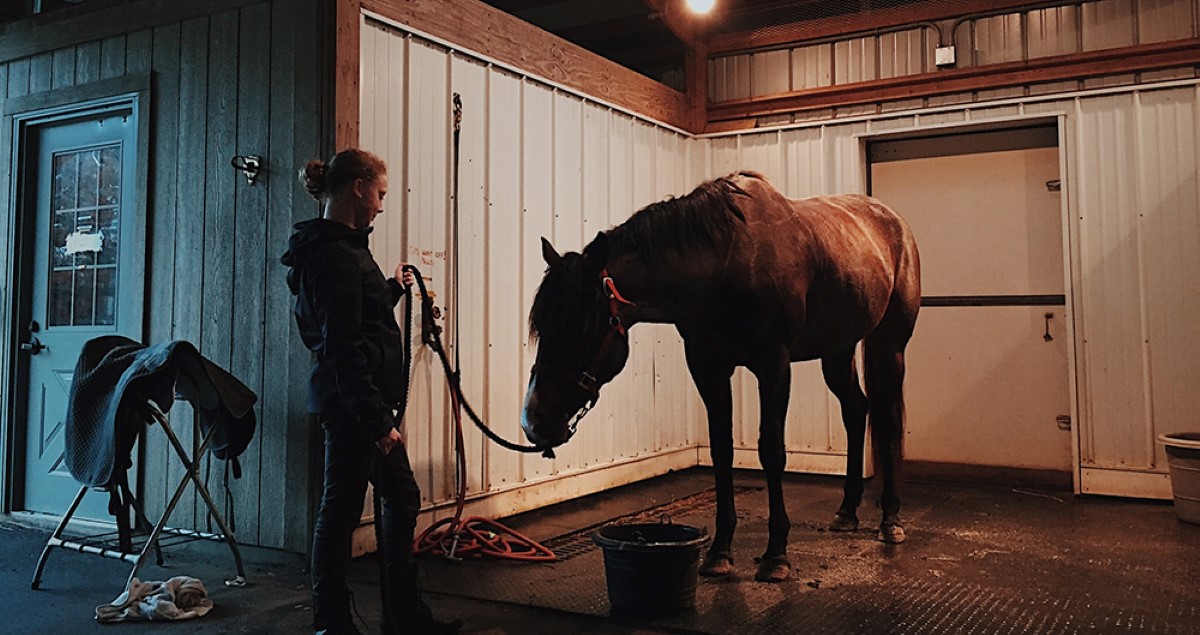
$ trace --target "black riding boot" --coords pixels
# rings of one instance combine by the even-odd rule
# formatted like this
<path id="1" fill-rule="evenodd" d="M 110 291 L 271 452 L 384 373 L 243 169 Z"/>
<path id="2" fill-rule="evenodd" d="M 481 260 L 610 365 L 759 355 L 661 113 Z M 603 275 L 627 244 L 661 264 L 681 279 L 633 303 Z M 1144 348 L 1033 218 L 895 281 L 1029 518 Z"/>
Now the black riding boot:
<path id="1" fill-rule="evenodd" d="M 384 612 L 381 628 L 382 635 L 453 635 L 458 633 L 462 626 L 462 621 L 457 619 L 442 621 L 435 618 L 430 607 L 422 600 L 416 565 L 414 563 L 388 572 L 384 591 Z"/>

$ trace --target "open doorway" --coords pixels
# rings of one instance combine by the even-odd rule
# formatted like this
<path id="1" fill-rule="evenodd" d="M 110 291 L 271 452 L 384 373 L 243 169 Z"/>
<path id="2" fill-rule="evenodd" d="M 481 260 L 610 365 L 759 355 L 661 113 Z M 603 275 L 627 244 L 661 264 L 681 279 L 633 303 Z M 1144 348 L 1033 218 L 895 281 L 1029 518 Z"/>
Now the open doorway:
<path id="1" fill-rule="evenodd" d="M 908 354 L 906 389 L 908 414 L 904 453 L 910 476 L 1071 488 L 1073 468 L 1070 375 L 1058 130 L 1054 123 L 1024 127 L 883 140 L 867 143 L 869 192 L 898 211 L 910 224 L 918 241 L 922 263 L 922 310 Z"/>

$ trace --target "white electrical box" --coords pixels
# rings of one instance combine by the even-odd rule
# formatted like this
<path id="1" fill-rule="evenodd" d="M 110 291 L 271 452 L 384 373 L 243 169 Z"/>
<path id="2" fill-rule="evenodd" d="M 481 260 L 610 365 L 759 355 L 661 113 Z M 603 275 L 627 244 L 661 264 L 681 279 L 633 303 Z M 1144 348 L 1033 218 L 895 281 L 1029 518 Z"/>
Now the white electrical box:
<path id="1" fill-rule="evenodd" d="M 937 47 L 935 50 L 935 64 L 939 67 L 946 67 L 955 65 L 955 46 L 946 46 L 944 47 Z"/>

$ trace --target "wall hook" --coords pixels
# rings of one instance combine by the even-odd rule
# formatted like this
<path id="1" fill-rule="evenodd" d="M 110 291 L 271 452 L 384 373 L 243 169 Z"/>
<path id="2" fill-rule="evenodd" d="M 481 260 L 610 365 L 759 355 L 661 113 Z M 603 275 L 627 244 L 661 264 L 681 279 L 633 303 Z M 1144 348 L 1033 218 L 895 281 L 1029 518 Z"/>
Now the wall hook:
<path id="1" fill-rule="evenodd" d="M 261 157 L 254 155 L 237 155 L 232 158 L 231 163 L 232 167 L 243 173 L 246 178 L 248 185 L 252 186 L 254 185 L 261 170 Z"/>

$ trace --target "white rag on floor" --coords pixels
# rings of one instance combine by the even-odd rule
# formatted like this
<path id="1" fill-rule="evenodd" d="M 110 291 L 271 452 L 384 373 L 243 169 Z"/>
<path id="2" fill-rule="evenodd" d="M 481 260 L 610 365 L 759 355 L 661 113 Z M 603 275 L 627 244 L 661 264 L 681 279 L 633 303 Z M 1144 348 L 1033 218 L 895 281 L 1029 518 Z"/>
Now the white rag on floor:
<path id="1" fill-rule="evenodd" d="M 175 576 L 164 582 L 160 581 L 143 582 L 133 577 L 130 587 L 110 603 L 96 607 L 96 620 L 103 623 L 149 620 L 153 621 L 180 620 L 203 616 L 212 609 L 213 604 L 207 596 L 203 583 L 198 579 L 185 576 Z"/>

